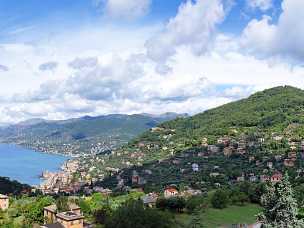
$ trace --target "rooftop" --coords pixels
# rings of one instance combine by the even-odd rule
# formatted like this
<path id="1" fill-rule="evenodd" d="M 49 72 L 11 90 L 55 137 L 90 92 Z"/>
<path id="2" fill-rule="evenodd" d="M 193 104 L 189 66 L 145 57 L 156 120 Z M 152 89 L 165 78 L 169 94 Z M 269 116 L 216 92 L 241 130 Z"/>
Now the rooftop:
<path id="1" fill-rule="evenodd" d="M 9 197 L 5 195 L 1 194 L 0 195 L 0 199 L 8 199 Z"/>
<path id="2" fill-rule="evenodd" d="M 77 214 L 71 211 L 67 211 L 69 212 L 65 212 L 59 213 L 56 215 L 58 219 L 59 218 L 63 220 L 68 221 L 83 219 L 84 217 L 84 216 Z"/>

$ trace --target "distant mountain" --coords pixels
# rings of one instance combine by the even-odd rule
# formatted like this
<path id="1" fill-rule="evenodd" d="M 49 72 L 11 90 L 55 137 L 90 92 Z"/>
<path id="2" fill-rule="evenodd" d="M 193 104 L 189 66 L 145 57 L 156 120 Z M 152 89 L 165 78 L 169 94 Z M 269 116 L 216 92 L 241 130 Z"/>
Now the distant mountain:
<path id="1" fill-rule="evenodd" d="M 17 125 L 22 126 L 30 126 L 42 123 L 45 123 L 50 122 L 50 121 L 38 118 L 34 118 L 32 119 L 31 119 L 17 123 Z"/>
<path id="2" fill-rule="evenodd" d="M 52 121 L 41 119 L 32 119 L 0 129 L 0 141 L 4 142 L 20 144 L 37 150 L 55 153 L 71 154 L 88 153 L 98 153 L 107 150 L 112 150 L 122 145 L 148 129 L 154 127 L 163 122 L 184 115 L 180 115 L 171 113 L 170 115 L 151 116 L 145 115 L 126 115 L 118 114 L 99 116 L 94 117 L 88 116 L 66 120 Z"/>
<path id="3" fill-rule="evenodd" d="M 282 86 L 256 93 L 247 98 L 221 106 L 187 118 L 178 118 L 160 124 L 157 129 L 147 131 L 118 150 L 102 165 L 94 161 L 83 161 L 91 166 L 98 167 L 97 175 L 109 173 L 103 167 L 109 167 L 125 170 L 118 176 L 126 178 L 125 183 L 131 183 L 127 180 L 132 174 L 132 170 L 136 169 L 139 174 L 145 177 L 150 186 L 182 182 L 188 184 L 195 182 L 202 181 L 208 185 L 219 183 L 223 184 L 236 181 L 237 177 L 242 175 L 249 180 L 249 176 L 270 175 L 276 171 L 283 171 L 287 169 L 292 169 L 291 175 L 296 175 L 296 170 L 302 167 L 304 158 L 304 90 L 288 86 Z M 200 172 L 192 172 L 191 164 L 198 164 Z M 104 183 L 114 183 L 118 180 L 113 176 L 110 180 L 106 179 Z M 215 179 L 210 175 L 219 176 Z"/>
<path id="4" fill-rule="evenodd" d="M 147 116 L 149 117 L 163 119 L 167 120 L 174 119 L 180 117 L 186 117 L 190 116 L 186 113 L 179 114 L 171 112 L 166 112 L 168 113 L 158 114 L 160 115 L 154 114 L 142 113 L 141 115 Z"/>

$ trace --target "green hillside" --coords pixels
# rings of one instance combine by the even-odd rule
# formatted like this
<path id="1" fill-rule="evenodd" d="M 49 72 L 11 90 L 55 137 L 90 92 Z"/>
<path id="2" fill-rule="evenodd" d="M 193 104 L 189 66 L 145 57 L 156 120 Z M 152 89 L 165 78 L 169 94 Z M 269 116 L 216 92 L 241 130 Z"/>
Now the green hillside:
<path id="1" fill-rule="evenodd" d="M 160 124 L 158 128 L 146 132 L 111 155 L 103 158 L 103 164 L 93 161 L 83 161 L 97 168 L 90 175 L 102 174 L 106 176 L 110 174 L 106 167 L 122 169 L 120 175 L 130 186 L 130 178 L 135 168 L 148 184 L 160 187 L 169 183 L 190 183 L 202 180 L 210 185 L 223 184 L 234 181 L 243 173 L 247 180 L 253 175 L 258 179 L 263 172 L 269 176 L 278 171 L 290 170 L 295 175 L 296 168 L 302 167 L 302 147 L 304 135 L 304 91 L 296 88 L 287 86 L 273 88 L 253 95 L 246 99 L 227 104 L 222 106 L 188 118 L 180 118 Z M 117 182 L 114 178 L 104 180 L 103 184 L 108 184 L 113 187 Z M 190 166 L 196 162 L 199 166 L 199 173 L 193 173 Z M 285 159 L 289 159 L 289 166 L 284 165 Z M 145 174 L 145 170 L 150 170 L 153 174 Z M 272 168 L 267 167 L 268 162 L 273 164 Z M 212 173 L 220 173 L 215 177 L 211 177 Z M 296 155 L 291 154 L 294 151 Z"/>
<path id="2" fill-rule="evenodd" d="M 246 99 L 227 104 L 186 119 L 180 119 L 167 122 L 161 125 L 166 129 L 176 129 L 176 137 L 179 138 L 190 134 L 192 138 L 204 136 L 215 137 L 230 134 L 232 129 L 236 129 L 240 132 L 261 131 L 266 133 L 270 131 L 282 132 L 284 130 L 291 124 L 300 124 L 304 123 L 304 119 L 303 115 L 304 111 L 304 91 L 293 87 L 285 86 L 287 87 L 278 87 L 263 91 L 255 94 Z"/>

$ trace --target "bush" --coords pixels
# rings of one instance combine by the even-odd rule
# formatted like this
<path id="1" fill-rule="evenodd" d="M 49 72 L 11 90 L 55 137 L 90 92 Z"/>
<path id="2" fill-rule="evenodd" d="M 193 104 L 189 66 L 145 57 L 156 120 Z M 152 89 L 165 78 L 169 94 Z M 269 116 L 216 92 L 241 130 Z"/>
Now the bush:
<path id="1" fill-rule="evenodd" d="M 163 210 L 166 209 L 170 209 L 168 210 L 180 212 L 186 207 L 186 202 L 184 198 L 180 197 L 172 197 L 167 199 L 163 198 L 159 198 L 156 203 L 156 207 Z"/>
<path id="2" fill-rule="evenodd" d="M 214 208 L 221 209 L 226 208 L 229 202 L 229 196 L 227 191 L 223 190 L 217 190 L 214 194 L 211 199 L 211 203 Z"/>
<path id="3" fill-rule="evenodd" d="M 243 205 L 250 200 L 249 199 L 249 198 L 247 194 L 243 192 L 240 192 L 239 190 L 235 190 L 231 192 L 230 197 L 231 203 L 237 205 Z"/>
<path id="4" fill-rule="evenodd" d="M 111 216 L 111 212 L 110 208 L 101 208 L 103 209 L 99 209 L 93 212 L 93 216 L 96 223 L 97 224 L 105 224 L 106 222 L 107 217 Z"/>
<path id="5" fill-rule="evenodd" d="M 147 208 L 143 205 L 142 201 L 138 200 L 129 201 L 120 207 L 110 216 L 106 218 L 105 224 L 105 228 L 163 228 L 169 228 L 173 226 L 173 220 L 172 215 L 168 214 L 169 213 L 159 211 L 155 209 Z"/>
<path id="6" fill-rule="evenodd" d="M 204 207 L 206 207 L 206 199 L 204 197 L 198 196 L 193 196 L 189 198 L 186 202 L 185 208 L 186 208 L 189 213 L 191 213 L 195 211 L 196 209 L 200 209 Z"/>

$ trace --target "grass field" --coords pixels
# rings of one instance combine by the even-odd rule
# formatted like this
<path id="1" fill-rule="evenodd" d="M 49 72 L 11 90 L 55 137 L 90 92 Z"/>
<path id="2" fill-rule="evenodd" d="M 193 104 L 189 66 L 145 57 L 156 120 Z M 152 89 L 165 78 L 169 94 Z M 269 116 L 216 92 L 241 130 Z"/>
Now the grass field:
<path id="1" fill-rule="evenodd" d="M 221 227 L 226 225 L 239 224 L 250 224 L 255 223 L 256 219 L 255 215 L 256 216 L 261 210 L 260 206 L 253 204 L 247 204 L 243 206 L 230 206 L 227 208 L 221 210 L 219 209 L 208 208 L 205 212 L 201 212 L 199 216 L 202 224 L 206 227 L 211 228 Z M 184 214 L 178 216 L 177 220 L 181 225 L 181 227 L 189 227 L 192 219 L 192 216 Z"/>

